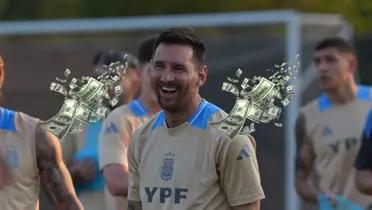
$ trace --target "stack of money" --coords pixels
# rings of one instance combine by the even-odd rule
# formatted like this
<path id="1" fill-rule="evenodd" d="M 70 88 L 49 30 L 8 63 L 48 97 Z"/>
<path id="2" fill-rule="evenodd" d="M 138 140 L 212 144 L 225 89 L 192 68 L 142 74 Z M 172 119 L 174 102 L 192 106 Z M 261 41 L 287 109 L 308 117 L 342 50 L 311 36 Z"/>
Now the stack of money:
<path id="1" fill-rule="evenodd" d="M 231 77 L 227 77 L 228 82 L 223 82 L 222 86 L 222 90 L 233 94 L 238 98 L 232 110 L 225 119 L 212 125 L 223 131 L 233 139 L 237 135 L 240 133 L 246 134 L 253 133 L 255 130 L 254 123 L 268 123 L 272 121 L 280 119 L 283 108 L 289 104 L 290 97 L 294 94 L 295 90 L 292 84 L 299 66 L 299 62 L 293 65 L 288 65 L 287 63 L 283 63 L 280 65 L 275 65 L 273 69 L 269 69 L 270 72 L 275 72 L 267 78 L 258 76 L 254 76 L 253 79 L 244 78 L 240 85 L 237 84 L 243 72 L 240 68 L 236 71 L 235 78 Z M 278 127 L 282 127 L 282 123 L 276 122 L 273 124 Z M 246 125 L 246 120 L 250 121 L 250 126 Z"/>
<path id="2" fill-rule="evenodd" d="M 57 82 L 52 82 L 49 90 L 59 93 L 65 97 L 64 103 L 57 114 L 48 120 L 39 122 L 40 125 L 48 130 L 61 139 L 65 135 L 68 133 L 77 133 L 81 131 L 86 123 L 91 122 L 95 122 L 106 116 L 115 105 L 119 102 L 119 98 L 123 91 L 120 83 L 120 79 L 127 69 L 127 63 L 125 57 L 122 62 L 113 63 L 108 66 L 102 66 L 103 72 L 96 78 L 85 76 L 81 77 L 80 79 L 72 78 L 67 88 L 63 83 L 66 83 L 71 72 L 67 68 L 64 74 L 65 79 L 56 78 Z"/>

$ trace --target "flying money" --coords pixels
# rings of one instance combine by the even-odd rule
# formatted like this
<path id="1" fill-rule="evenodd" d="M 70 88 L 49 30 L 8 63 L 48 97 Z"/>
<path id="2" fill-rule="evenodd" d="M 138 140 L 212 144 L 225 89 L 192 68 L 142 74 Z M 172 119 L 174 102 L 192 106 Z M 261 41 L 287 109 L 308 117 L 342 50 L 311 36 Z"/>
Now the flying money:
<path id="1" fill-rule="evenodd" d="M 212 123 L 212 127 L 213 126 L 221 130 L 227 134 L 231 139 L 234 139 L 236 135 L 238 135 L 242 128 L 245 122 L 247 112 L 250 106 L 250 104 L 248 100 L 240 99 L 238 99 L 229 115 L 221 121 L 220 122 Z"/>
<path id="2" fill-rule="evenodd" d="M 232 93 L 237 96 L 239 96 L 239 91 L 237 87 L 238 86 L 236 86 L 232 84 L 227 82 L 223 82 L 222 89 L 224 91 Z"/>
<path id="3" fill-rule="evenodd" d="M 213 126 L 223 131 L 233 139 L 237 134 L 249 134 L 255 131 L 254 123 L 268 123 L 274 120 L 279 120 L 281 116 L 283 108 L 289 104 L 290 96 L 295 92 L 294 87 L 292 84 L 295 79 L 300 63 L 298 62 L 292 65 L 287 63 L 283 63 L 279 65 L 274 65 L 274 68 L 267 70 L 274 73 L 267 78 L 259 76 L 254 76 L 252 79 L 244 78 L 240 85 L 234 85 L 238 82 L 229 78 L 226 79 L 230 82 L 223 82 L 222 86 L 222 90 L 236 95 L 237 100 L 230 114 L 223 120 L 216 123 L 212 123 Z M 236 71 L 236 75 L 239 79 L 243 73 L 243 72 L 240 68 Z M 274 125 L 278 127 L 282 127 L 282 123 L 278 122 L 274 122 Z M 248 126 L 244 126 L 246 119 L 252 123 Z"/>
<path id="4" fill-rule="evenodd" d="M 100 75 L 96 78 L 84 76 L 79 79 L 75 78 L 71 78 L 68 88 L 59 83 L 53 82 L 51 83 L 50 90 L 61 94 L 65 97 L 65 100 L 57 114 L 48 120 L 38 122 L 42 127 L 48 130 L 61 139 L 68 133 L 79 133 L 87 122 L 95 122 L 106 116 L 114 106 L 118 103 L 118 99 L 123 91 L 120 84 L 120 79 L 127 68 L 127 61 L 123 59 L 123 61 L 110 64 L 109 67 L 105 66 L 100 67 L 103 70 Z M 70 70 L 66 69 L 64 75 L 67 81 L 70 74 Z"/>

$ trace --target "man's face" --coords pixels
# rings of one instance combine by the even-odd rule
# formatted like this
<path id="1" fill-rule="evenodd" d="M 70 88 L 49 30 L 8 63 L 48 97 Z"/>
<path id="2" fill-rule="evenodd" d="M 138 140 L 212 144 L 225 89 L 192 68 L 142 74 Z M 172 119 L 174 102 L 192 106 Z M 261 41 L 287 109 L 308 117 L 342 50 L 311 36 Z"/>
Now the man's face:
<path id="1" fill-rule="evenodd" d="M 0 88 L 2 87 L 4 78 L 4 65 L 5 65 L 3 60 L 1 56 L 0 57 Z"/>
<path id="2" fill-rule="evenodd" d="M 314 56 L 314 60 L 317 72 L 317 76 L 319 80 L 321 88 L 325 91 L 329 91 L 334 90 L 346 84 L 353 75 L 355 68 L 355 60 L 353 56 L 348 53 L 340 53 L 337 49 L 332 47 L 328 47 L 321 50 L 316 51 Z"/>
<path id="3" fill-rule="evenodd" d="M 130 102 L 128 101 L 133 99 L 133 97 L 137 97 L 139 95 L 141 84 L 140 74 L 138 69 L 128 69 L 126 73 L 123 76 L 122 74 L 123 77 L 121 81 L 121 84 L 124 91 L 123 93 L 124 95 L 124 103 L 126 103 Z"/>
<path id="4" fill-rule="evenodd" d="M 153 65 L 150 71 L 150 78 L 152 87 L 156 94 L 160 107 L 169 112 L 178 112 L 182 111 L 192 103 L 194 98 L 198 96 L 199 88 L 206 80 L 206 66 L 200 65 L 197 64 L 193 56 L 193 51 L 191 47 L 186 45 L 161 43 L 156 49 L 153 58 Z"/>

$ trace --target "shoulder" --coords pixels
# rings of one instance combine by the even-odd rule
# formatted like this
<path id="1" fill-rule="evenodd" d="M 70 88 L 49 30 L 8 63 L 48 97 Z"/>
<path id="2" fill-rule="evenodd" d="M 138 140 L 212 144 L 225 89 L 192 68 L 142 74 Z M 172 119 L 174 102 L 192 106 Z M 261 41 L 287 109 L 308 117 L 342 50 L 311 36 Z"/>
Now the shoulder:
<path id="1" fill-rule="evenodd" d="M 139 127 L 138 128 L 135 133 L 137 136 L 141 136 L 149 134 L 153 132 L 157 127 L 160 123 L 161 122 L 165 122 L 164 114 L 162 111 L 157 113 L 156 114 L 149 118 L 149 120 L 144 123 Z"/>
<path id="2" fill-rule="evenodd" d="M 106 119 L 109 120 L 115 120 L 120 119 L 120 118 L 129 114 L 131 114 L 131 113 L 130 109 L 129 109 L 127 104 L 123 105 L 122 105 L 116 108 L 109 113 Z"/>
<path id="3" fill-rule="evenodd" d="M 256 143 L 254 137 L 250 135 L 244 135 L 240 134 L 236 136 L 232 139 L 228 136 L 222 134 L 219 139 L 219 140 L 216 152 L 217 152 L 217 160 L 220 162 L 230 157 L 237 158 L 241 157 L 239 158 L 245 159 L 250 156 L 255 156 L 256 152 Z"/>
<path id="4" fill-rule="evenodd" d="M 360 85 L 358 85 L 357 97 L 359 100 L 363 100 L 370 101 L 372 100 L 372 86 Z"/>
<path id="5" fill-rule="evenodd" d="M 325 95 L 321 95 L 319 96 L 307 103 L 303 106 L 301 107 L 300 112 L 304 114 L 318 110 L 320 105 L 321 101 L 325 99 L 322 98 L 326 96 Z"/>
<path id="6" fill-rule="evenodd" d="M 35 132 L 37 126 L 39 121 L 39 119 L 29 115 L 22 112 L 14 112 L 14 121 L 15 127 L 17 131 L 24 131 L 28 133 L 29 132 Z"/>
<path id="7" fill-rule="evenodd" d="M 154 132 L 156 132 L 157 129 L 154 127 L 159 117 L 161 117 L 162 113 L 161 111 L 153 116 L 147 121 L 141 125 L 135 130 L 133 135 L 129 144 L 129 151 L 136 151 L 137 154 L 141 148 L 145 145 L 149 136 Z"/>

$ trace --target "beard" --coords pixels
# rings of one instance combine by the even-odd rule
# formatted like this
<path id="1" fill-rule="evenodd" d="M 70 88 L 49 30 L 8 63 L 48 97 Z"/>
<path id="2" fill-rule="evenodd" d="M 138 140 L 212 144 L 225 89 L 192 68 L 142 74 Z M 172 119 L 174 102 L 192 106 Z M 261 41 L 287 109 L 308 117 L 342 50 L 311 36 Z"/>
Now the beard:
<path id="1" fill-rule="evenodd" d="M 171 113 L 178 113 L 183 111 L 188 104 L 188 103 L 192 101 L 192 97 L 195 92 L 192 87 L 191 88 L 192 83 L 182 87 L 179 85 L 173 84 L 169 84 L 169 86 L 172 86 L 177 88 L 177 92 L 171 94 L 163 92 L 160 87 L 161 85 L 158 86 L 156 93 L 157 99 L 160 107 L 164 110 Z"/>

